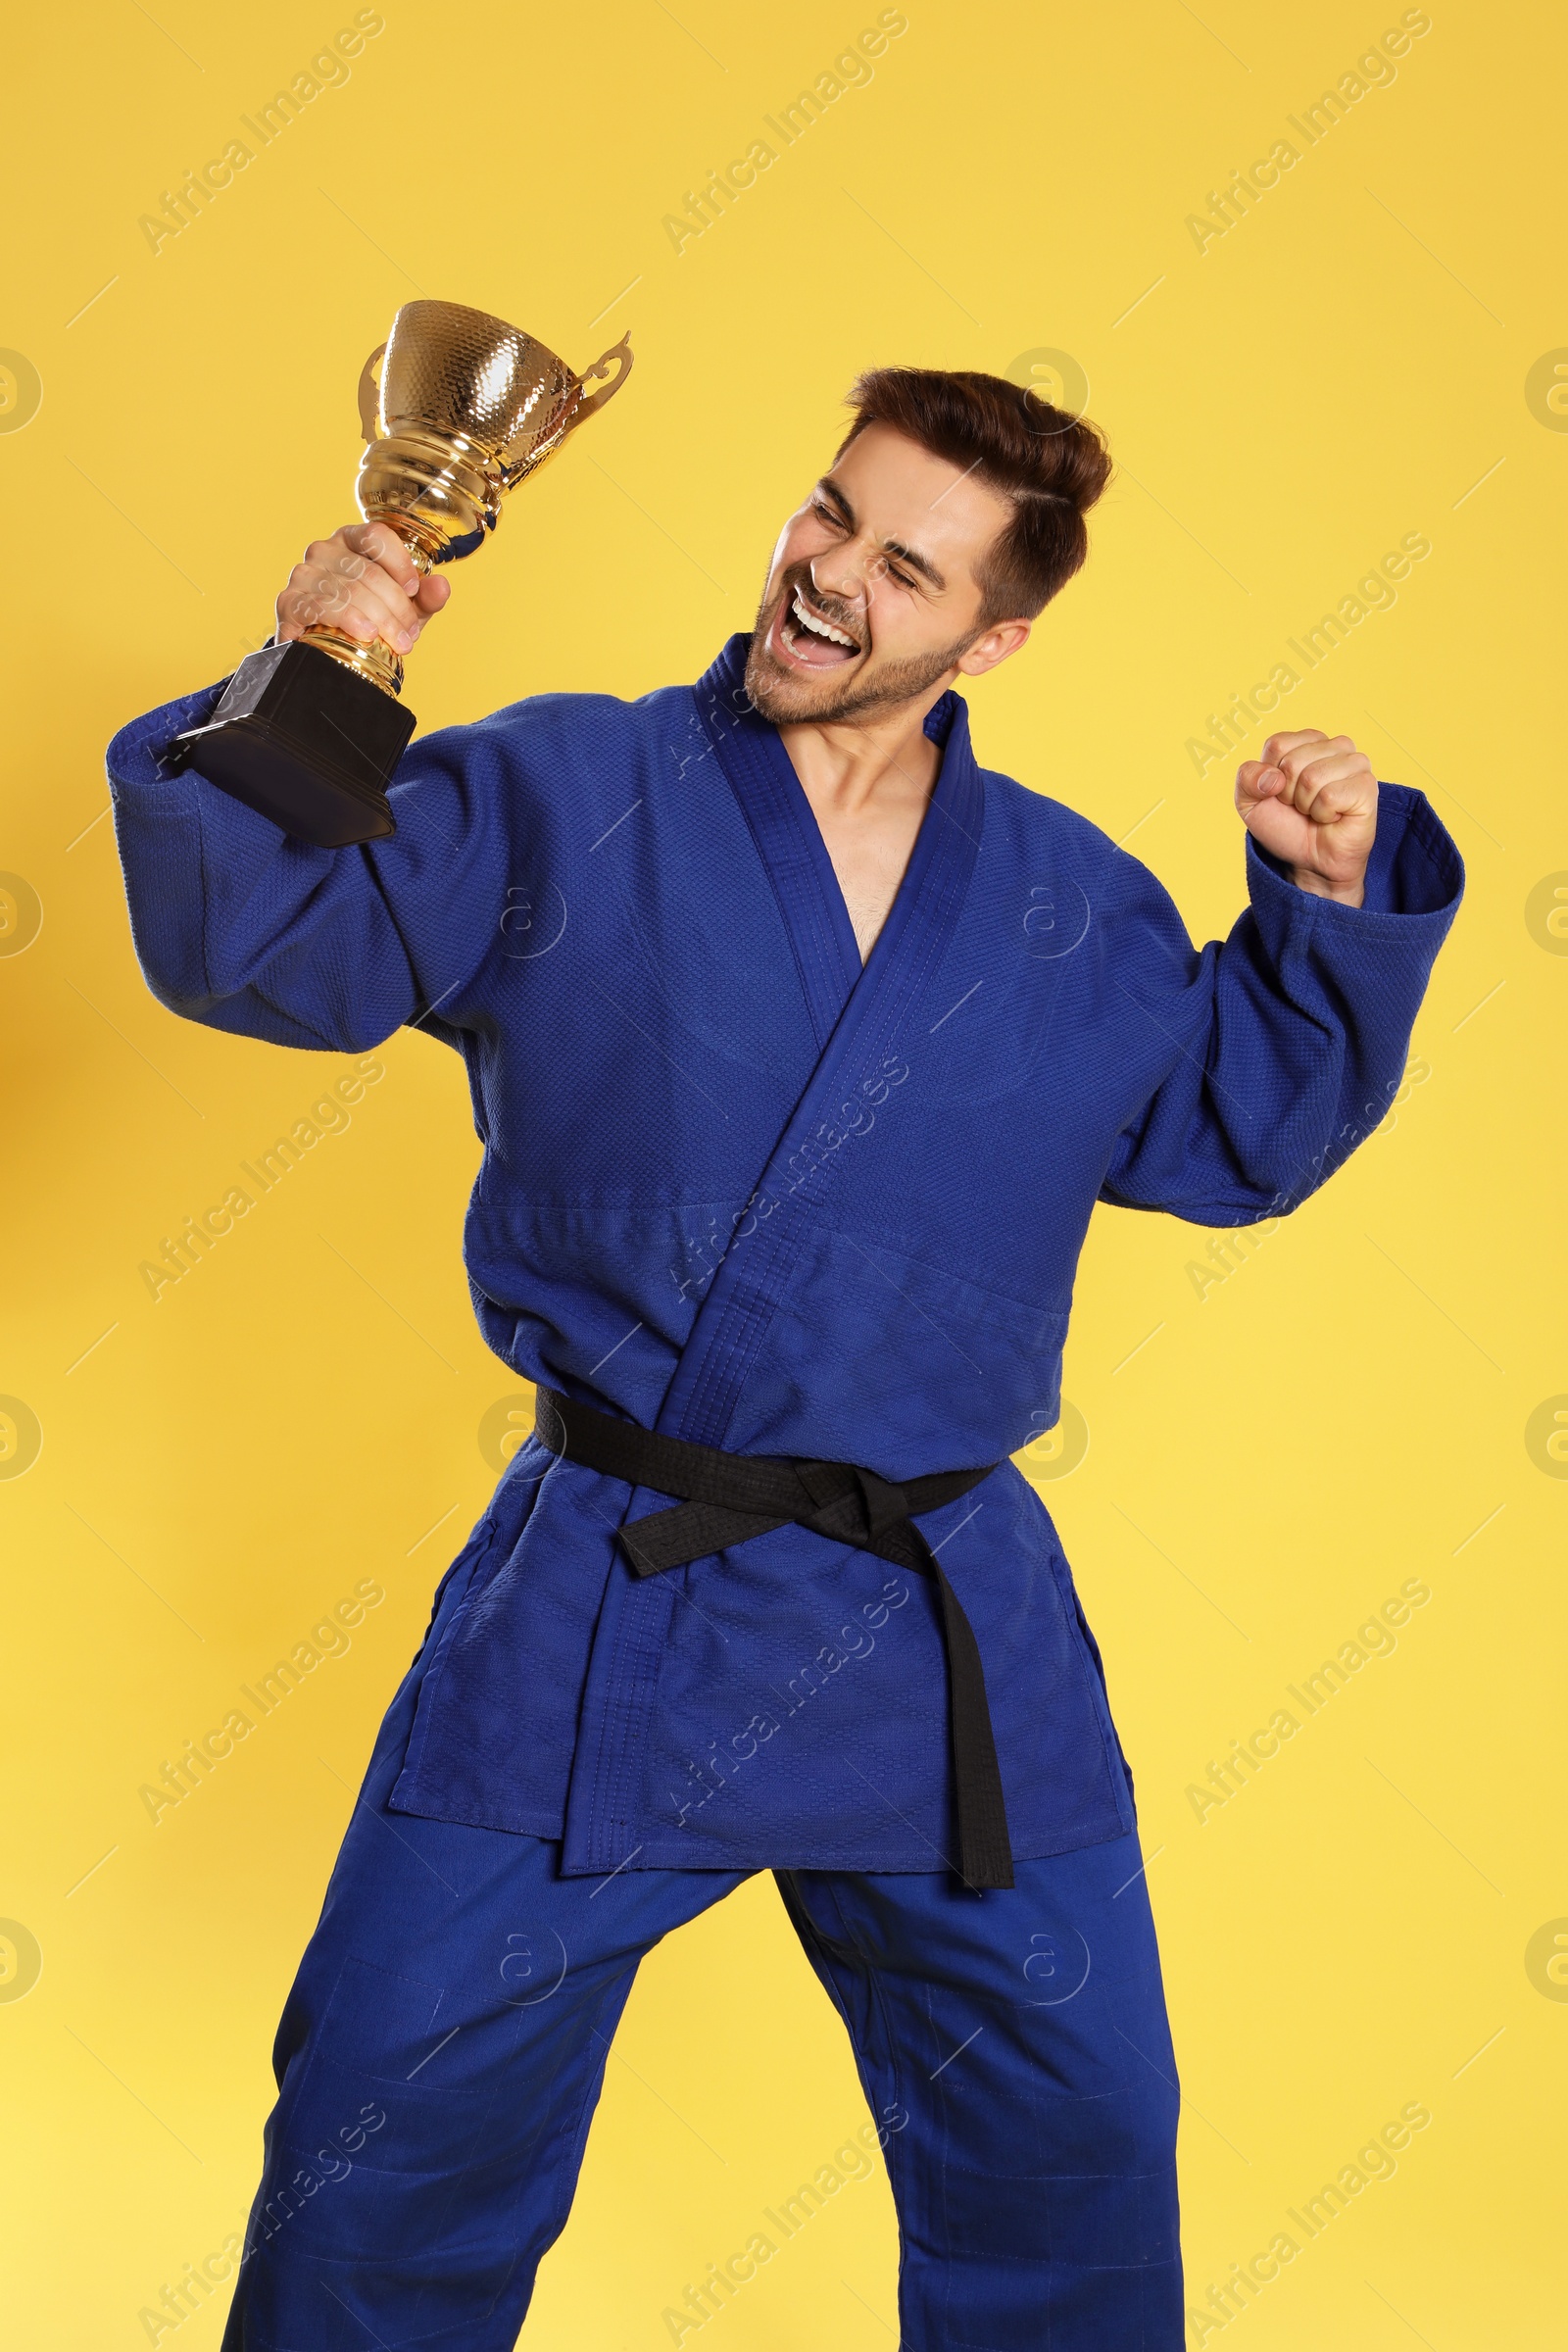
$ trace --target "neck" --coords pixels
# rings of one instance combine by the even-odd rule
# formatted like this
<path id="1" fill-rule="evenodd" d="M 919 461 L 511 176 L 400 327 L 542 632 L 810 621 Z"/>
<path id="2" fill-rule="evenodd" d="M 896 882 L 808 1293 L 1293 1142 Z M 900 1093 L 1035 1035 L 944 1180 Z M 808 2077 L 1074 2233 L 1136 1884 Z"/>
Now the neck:
<path id="1" fill-rule="evenodd" d="M 864 810 L 876 800 L 899 800 L 913 790 L 924 799 L 933 788 L 941 763 L 941 749 L 924 734 L 924 720 L 952 680 L 944 679 L 920 697 L 857 720 L 780 724 L 778 732 L 797 774 L 813 801 L 823 800 L 847 815 Z"/>

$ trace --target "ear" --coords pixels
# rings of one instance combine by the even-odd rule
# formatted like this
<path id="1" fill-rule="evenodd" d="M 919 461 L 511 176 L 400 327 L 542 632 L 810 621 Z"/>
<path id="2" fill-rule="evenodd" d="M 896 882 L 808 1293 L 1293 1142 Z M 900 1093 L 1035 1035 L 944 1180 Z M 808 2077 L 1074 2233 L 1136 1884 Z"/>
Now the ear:
<path id="1" fill-rule="evenodd" d="M 960 674 L 975 676 L 982 675 L 1021 649 L 1031 635 L 1032 623 L 1029 619 L 1012 619 L 994 624 L 959 658 L 956 666 Z"/>

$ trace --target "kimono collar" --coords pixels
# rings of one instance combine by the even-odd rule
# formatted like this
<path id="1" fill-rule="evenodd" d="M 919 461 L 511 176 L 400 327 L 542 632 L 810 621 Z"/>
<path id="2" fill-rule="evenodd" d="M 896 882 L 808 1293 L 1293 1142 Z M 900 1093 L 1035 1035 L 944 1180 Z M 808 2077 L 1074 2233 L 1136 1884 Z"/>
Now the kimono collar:
<path id="1" fill-rule="evenodd" d="M 739 802 L 780 904 L 819 1045 L 823 1047 L 863 975 L 859 950 L 819 826 L 775 726 L 758 713 L 745 694 L 744 675 L 752 636 L 737 632 L 692 690 L 705 730 Z M 939 776 L 900 889 L 863 971 L 868 977 L 909 944 L 911 933 L 951 918 L 967 886 L 980 834 L 983 793 L 969 739 L 967 706 L 951 688 L 928 711 L 922 731 L 943 751 Z"/>

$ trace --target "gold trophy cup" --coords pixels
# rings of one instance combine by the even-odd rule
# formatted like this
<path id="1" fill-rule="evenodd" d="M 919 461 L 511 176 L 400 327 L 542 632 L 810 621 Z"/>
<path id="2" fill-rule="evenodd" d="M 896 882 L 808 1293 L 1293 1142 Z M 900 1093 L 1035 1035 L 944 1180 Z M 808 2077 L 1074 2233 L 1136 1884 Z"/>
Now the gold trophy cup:
<path id="1" fill-rule="evenodd" d="M 633 359 L 625 337 L 579 375 L 535 338 L 493 317 L 453 303 L 420 299 L 399 309 L 387 340 L 366 362 L 358 393 L 366 443 L 355 493 L 361 514 L 397 531 L 421 574 L 473 554 L 496 527 L 505 494 L 543 465 L 586 417 L 600 411 L 624 381 Z M 385 837 L 396 830 L 385 789 L 416 722 L 400 701 L 404 663 L 389 643 L 355 639 L 321 619 L 298 639 L 249 655 L 228 682 L 209 723 L 175 738 L 171 764 L 186 765 L 290 832 L 318 846 L 334 847 Z"/>

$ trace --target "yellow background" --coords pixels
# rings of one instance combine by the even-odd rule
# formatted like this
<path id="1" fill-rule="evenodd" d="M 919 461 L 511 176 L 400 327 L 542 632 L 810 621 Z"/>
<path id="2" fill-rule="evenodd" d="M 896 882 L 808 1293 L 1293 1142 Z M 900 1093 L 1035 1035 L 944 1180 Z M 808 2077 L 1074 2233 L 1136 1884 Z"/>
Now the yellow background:
<path id="1" fill-rule="evenodd" d="M 717 223 L 676 255 L 662 220 L 876 18 L 856 0 L 529 10 L 397 0 L 352 69 L 156 256 L 137 224 L 354 14 L 309 0 L 254 11 L 101 4 L 24 14 L 7 37 L 10 280 L 0 338 L 39 371 L 42 407 L 0 444 L 11 658 L 0 865 L 38 894 L 42 930 L 0 962 L 7 1141 L 1 1389 L 38 1416 L 42 1453 L 0 1491 L 7 1562 L 8 1824 L 0 1910 L 38 1939 L 42 1977 L 0 2010 L 9 2101 L 7 2335 L 35 2352 L 145 2343 L 139 2310 L 241 2227 L 257 2170 L 273 2023 L 317 1909 L 377 1720 L 423 1630 L 431 1589 L 494 1483 L 477 1432 L 515 1384 L 475 1335 L 458 1250 L 476 1152 L 459 1060 L 421 1035 L 397 1036 L 352 1122 L 156 1305 L 136 1270 L 343 1066 L 182 1025 L 140 983 L 105 807 L 103 745 L 126 717 L 233 667 L 304 541 L 350 515 L 357 369 L 403 299 L 435 292 L 510 316 L 583 364 L 629 326 L 638 367 L 613 410 L 519 498 L 412 664 L 410 698 L 427 728 L 545 688 L 639 691 L 697 673 L 752 613 L 773 533 L 834 445 L 845 385 L 869 361 L 1003 369 L 1042 346 L 1076 358 L 1122 470 L 1094 521 L 1094 557 L 1019 660 L 971 694 L 981 757 L 1134 840 L 1202 938 L 1227 929 L 1244 895 L 1229 760 L 1198 778 L 1185 743 L 1409 531 L 1434 551 L 1285 708 L 1290 722 L 1351 730 L 1388 776 L 1426 788 L 1468 859 L 1470 894 L 1415 1031 L 1424 1076 L 1345 1174 L 1200 1298 L 1205 1233 L 1102 1210 L 1088 1246 L 1065 1383 L 1091 1443 L 1067 1479 L 1036 1463 L 1102 1641 L 1138 1788 L 1181 2064 L 1189 2301 L 1255 2251 L 1407 2101 L 1434 2121 L 1224 2334 L 1262 2349 L 1544 2344 L 1561 2317 L 1549 2247 L 1549 2079 L 1568 2022 L 1531 1938 L 1568 1911 L 1556 1804 L 1563 1482 L 1526 1422 L 1568 1386 L 1561 1291 L 1561 945 L 1526 902 L 1568 858 L 1560 787 L 1560 487 L 1568 441 L 1525 378 L 1568 338 L 1559 253 L 1561 15 L 1435 0 L 1430 30 L 1243 221 L 1200 253 L 1185 220 L 1368 49 L 1397 8 L 1154 0 L 1107 11 L 910 0 L 907 31 Z M 654 1956 L 617 2041 L 570 2229 L 546 2265 L 523 2342 L 541 2352 L 649 2352 L 670 2340 L 660 2314 L 863 2120 L 849 2053 L 763 1878 Z M 728 2346 L 870 2351 L 893 2340 L 895 2233 L 881 2177 L 850 2186 L 710 2326 Z M 365 1576 L 388 1598 L 202 1788 L 153 1826 L 136 1790 Z M 1240 1795 L 1200 1822 L 1186 1789 L 1412 1576 L 1433 1598 Z M 216 2303 L 162 2342 L 216 2347 Z"/>

